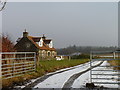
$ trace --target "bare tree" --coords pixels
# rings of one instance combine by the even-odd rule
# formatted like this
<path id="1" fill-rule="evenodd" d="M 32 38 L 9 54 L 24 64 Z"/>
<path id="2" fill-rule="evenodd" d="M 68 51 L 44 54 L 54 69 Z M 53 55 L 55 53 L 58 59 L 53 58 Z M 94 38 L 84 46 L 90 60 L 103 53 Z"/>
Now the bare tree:
<path id="1" fill-rule="evenodd" d="M 4 9 L 7 2 L 6 1 L 8 0 L 0 0 L 0 11 L 2 11 Z"/>

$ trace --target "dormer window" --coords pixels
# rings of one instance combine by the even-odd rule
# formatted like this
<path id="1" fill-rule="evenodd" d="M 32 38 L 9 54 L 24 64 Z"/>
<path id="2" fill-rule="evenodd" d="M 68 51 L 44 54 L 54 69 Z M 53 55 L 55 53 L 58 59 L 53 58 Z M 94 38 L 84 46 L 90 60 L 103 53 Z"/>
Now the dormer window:
<path id="1" fill-rule="evenodd" d="M 54 42 L 50 41 L 49 46 L 51 48 L 53 48 L 53 43 Z"/>
<path id="2" fill-rule="evenodd" d="M 42 47 L 43 45 L 43 39 L 41 38 L 39 42 L 39 46 Z"/>

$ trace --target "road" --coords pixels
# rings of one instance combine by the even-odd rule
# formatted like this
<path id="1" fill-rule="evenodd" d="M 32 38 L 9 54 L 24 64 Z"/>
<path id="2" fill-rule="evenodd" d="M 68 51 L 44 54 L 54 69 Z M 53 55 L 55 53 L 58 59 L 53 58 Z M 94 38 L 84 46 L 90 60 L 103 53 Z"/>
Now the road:
<path id="1" fill-rule="evenodd" d="M 93 65 L 94 66 L 90 68 L 89 62 L 84 64 L 79 65 L 74 67 L 64 69 L 51 73 L 48 74 L 38 79 L 31 81 L 34 82 L 30 84 L 25 88 L 85 88 L 85 84 L 90 82 L 90 69 L 100 69 L 96 66 L 102 65 L 106 65 L 108 64 L 105 60 L 104 62 L 98 61 L 96 61 L 92 63 Z M 117 89 L 118 85 L 102 85 L 105 87 L 116 87 Z M 105 73 L 103 72 L 96 72 L 99 73 Z M 111 76 L 113 77 L 109 77 L 112 78 L 117 78 L 115 77 Z M 111 80 L 110 82 L 114 81 L 115 80 Z M 105 69 L 107 68 L 103 68 L 101 69 Z M 100 76 L 95 76 L 98 77 Z M 101 80 L 104 81 L 106 80 Z M 107 73 L 109 73 L 108 71 Z M 113 73 L 115 73 L 114 71 Z"/>

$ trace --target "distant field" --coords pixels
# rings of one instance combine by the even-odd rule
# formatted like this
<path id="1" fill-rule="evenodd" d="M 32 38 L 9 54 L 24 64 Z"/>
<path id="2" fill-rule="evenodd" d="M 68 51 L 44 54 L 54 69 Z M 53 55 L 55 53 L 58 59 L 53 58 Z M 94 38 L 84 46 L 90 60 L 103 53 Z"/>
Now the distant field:
<path id="1" fill-rule="evenodd" d="M 45 75 L 46 73 L 53 72 L 57 70 L 65 68 L 74 66 L 79 65 L 85 63 L 89 61 L 89 59 L 72 59 L 70 60 L 63 60 L 59 61 L 55 60 L 50 60 L 48 61 L 44 60 L 40 61 L 40 65 L 37 67 L 37 71 L 34 73 L 28 74 L 18 77 L 6 80 L 3 80 L 2 84 L 4 88 L 5 87 L 14 86 L 16 84 L 17 85 L 23 83 L 23 82 L 28 80 L 31 79 L 39 77 Z"/>

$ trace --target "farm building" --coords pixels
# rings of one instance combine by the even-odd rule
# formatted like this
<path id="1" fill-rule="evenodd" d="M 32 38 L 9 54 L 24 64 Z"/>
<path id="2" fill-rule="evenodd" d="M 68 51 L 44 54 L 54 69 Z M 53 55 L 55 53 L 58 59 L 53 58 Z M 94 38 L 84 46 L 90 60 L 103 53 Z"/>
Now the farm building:
<path id="1" fill-rule="evenodd" d="M 22 38 L 18 38 L 17 43 L 15 46 L 15 49 L 19 52 L 36 52 L 36 53 L 38 57 L 38 58 L 43 59 L 55 58 L 57 54 L 56 50 L 53 46 L 53 42 L 52 39 L 45 39 L 47 38 L 43 35 L 42 37 L 37 37 L 29 36 L 27 31 L 25 30 L 23 33 L 23 37 Z"/>

